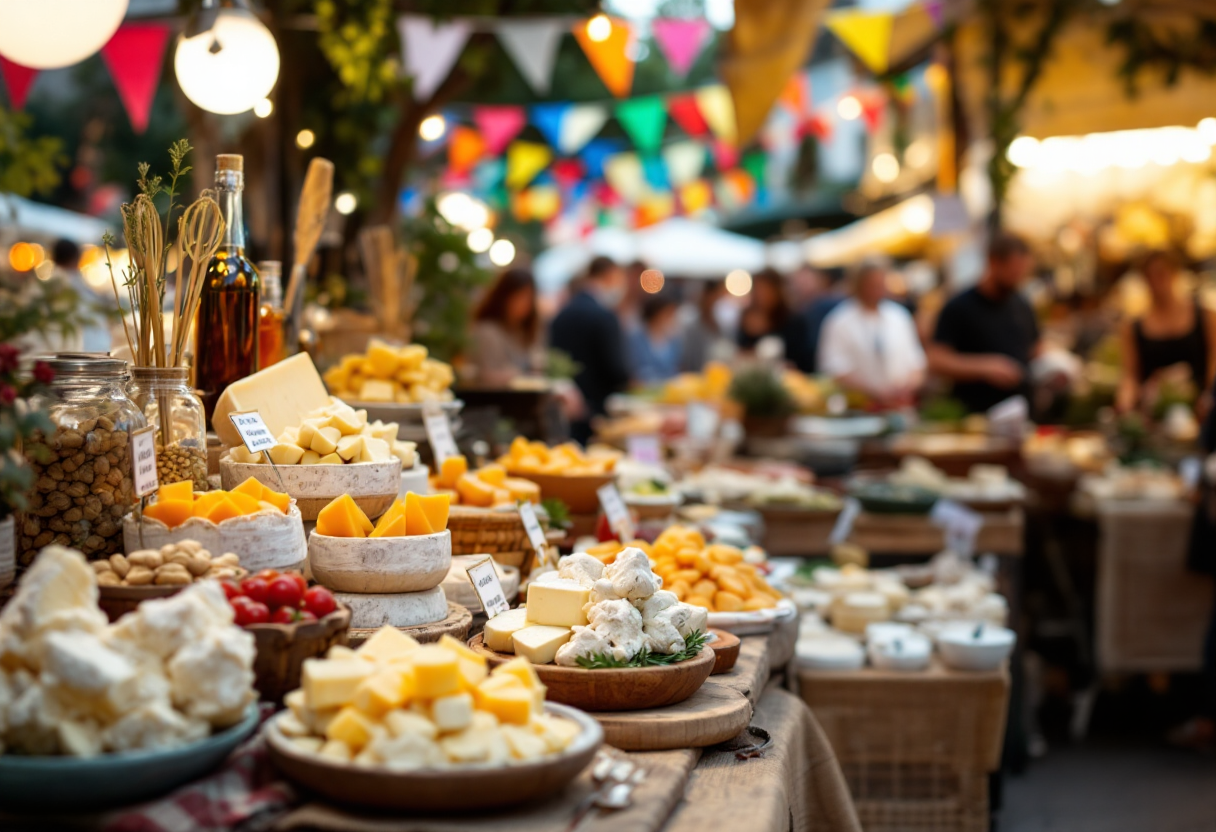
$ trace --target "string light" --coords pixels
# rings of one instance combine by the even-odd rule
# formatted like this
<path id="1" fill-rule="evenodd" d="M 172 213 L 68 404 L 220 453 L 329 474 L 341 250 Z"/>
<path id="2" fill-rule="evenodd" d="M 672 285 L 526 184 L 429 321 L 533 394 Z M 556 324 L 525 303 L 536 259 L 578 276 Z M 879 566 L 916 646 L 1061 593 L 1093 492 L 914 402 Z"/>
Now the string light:
<path id="1" fill-rule="evenodd" d="M 605 41 L 610 37 L 612 30 L 612 24 L 608 17 L 602 13 L 593 17 L 587 21 L 586 28 L 587 37 L 593 42 L 599 43 Z"/>
<path id="2" fill-rule="evenodd" d="M 247 112 L 268 96 L 277 81 L 280 69 L 280 57 L 276 42 L 270 30 L 249 10 L 240 8 L 220 8 L 211 27 L 190 37 L 179 37 L 174 57 L 175 73 L 182 91 L 196 106 L 213 113 L 234 114 Z"/>
<path id="3" fill-rule="evenodd" d="M 29 243 L 23 242 L 17 242 L 10 247 L 8 255 L 10 265 L 15 271 L 24 272 L 33 269 L 39 261 L 35 247 Z"/>
<path id="4" fill-rule="evenodd" d="M 442 115 L 431 115 L 422 120 L 419 126 L 419 135 L 423 140 L 428 142 L 435 141 L 443 137 L 446 132 L 447 127 L 445 119 Z"/>
<path id="5" fill-rule="evenodd" d="M 862 105 L 859 99 L 853 95 L 846 95 L 839 100 L 837 106 L 837 113 L 843 120 L 850 121 L 857 120 L 862 114 Z"/>
<path id="6" fill-rule="evenodd" d="M 514 244 L 505 239 L 498 239 L 489 247 L 489 257 L 492 264 L 498 267 L 504 267 L 509 265 L 515 258 L 516 250 Z"/>
<path id="7" fill-rule="evenodd" d="M 314 145 L 316 137 L 314 132 L 306 128 L 299 131 L 296 137 L 296 144 L 299 149 L 308 149 Z"/>
<path id="8" fill-rule="evenodd" d="M 470 232 L 467 238 L 467 244 L 470 250 L 475 253 L 483 253 L 489 250 L 494 241 L 494 236 L 491 229 L 482 227 L 474 230 Z"/>
<path id="9" fill-rule="evenodd" d="M 335 199 L 334 204 L 335 210 L 344 215 L 348 215 L 354 212 L 358 205 L 358 201 L 355 195 L 348 190 L 339 194 Z"/>
<path id="10" fill-rule="evenodd" d="M 640 285 L 644 292 L 651 294 L 655 294 L 661 291 L 665 284 L 665 278 L 662 272 L 656 269 L 645 269 L 640 276 Z"/>
<path id="11" fill-rule="evenodd" d="M 727 273 L 724 283 L 726 290 L 732 295 L 736 297 L 742 297 L 750 293 L 753 283 L 752 276 L 746 271 L 741 269 L 737 269 Z"/>
<path id="12" fill-rule="evenodd" d="M 268 118 L 272 114 L 274 109 L 273 102 L 268 98 L 263 98 L 254 105 L 254 115 L 262 119 Z"/>
<path id="13" fill-rule="evenodd" d="M 883 183 L 889 183 L 893 182 L 898 178 L 900 171 L 900 166 L 898 161 L 893 154 L 884 152 L 876 155 L 872 161 L 871 165 L 871 169 L 877 179 Z"/>

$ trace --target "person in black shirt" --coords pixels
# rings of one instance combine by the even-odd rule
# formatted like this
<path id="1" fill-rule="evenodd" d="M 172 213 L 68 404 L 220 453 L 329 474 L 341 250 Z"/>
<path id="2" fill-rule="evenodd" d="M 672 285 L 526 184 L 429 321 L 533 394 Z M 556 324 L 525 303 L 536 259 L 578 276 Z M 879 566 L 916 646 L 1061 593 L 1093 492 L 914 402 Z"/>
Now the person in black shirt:
<path id="1" fill-rule="evenodd" d="M 983 412 L 1013 395 L 1022 394 L 1030 401 L 1029 365 L 1038 350 L 1039 332 L 1032 307 L 1018 291 L 1030 273 L 1033 261 L 1027 244 L 1018 236 L 999 233 L 989 242 L 986 272 L 976 286 L 953 297 L 941 310 L 927 354 L 930 371 L 953 381 L 953 395 L 971 412 Z"/>
<path id="2" fill-rule="evenodd" d="M 552 348 L 566 352 L 580 368 L 574 380 L 583 397 L 589 412 L 587 418 L 571 421 L 571 433 L 574 439 L 586 443 L 591 435 L 590 416 L 605 414 L 605 402 L 608 396 L 625 388 L 629 380 L 629 375 L 622 327 L 616 311 L 624 297 L 626 288 L 626 275 L 623 269 L 608 257 L 595 257 L 589 265 L 587 277 L 579 289 L 550 325 L 550 344 Z"/>

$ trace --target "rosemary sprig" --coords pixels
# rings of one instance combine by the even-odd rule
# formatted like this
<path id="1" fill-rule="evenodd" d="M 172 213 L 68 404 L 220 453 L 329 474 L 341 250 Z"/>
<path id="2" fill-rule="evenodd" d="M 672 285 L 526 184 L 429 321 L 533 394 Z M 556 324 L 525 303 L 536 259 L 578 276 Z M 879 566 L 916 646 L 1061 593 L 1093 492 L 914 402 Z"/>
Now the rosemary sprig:
<path id="1" fill-rule="evenodd" d="M 683 650 L 675 653 L 667 654 L 652 653 L 649 648 L 643 647 L 641 651 L 631 659 L 626 661 L 619 660 L 609 654 L 601 653 L 578 657 L 577 662 L 580 668 L 589 669 L 634 668 L 672 665 L 696 657 L 707 642 L 708 635 L 701 631 L 696 631 L 684 637 L 685 645 Z"/>

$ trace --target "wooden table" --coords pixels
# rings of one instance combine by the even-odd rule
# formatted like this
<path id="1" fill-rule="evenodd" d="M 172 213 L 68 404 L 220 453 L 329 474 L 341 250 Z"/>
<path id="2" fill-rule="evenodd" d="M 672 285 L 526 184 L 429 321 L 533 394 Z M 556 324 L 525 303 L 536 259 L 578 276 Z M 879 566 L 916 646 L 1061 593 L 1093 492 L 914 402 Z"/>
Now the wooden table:
<path id="1" fill-rule="evenodd" d="M 945 548 L 944 532 L 925 515 L 903 514 L 874 514 L 862 511 L 857 517 L 848 541 L 860 546 L 873 554 L 903 556 L 932 556 Z M 835 515 L 811 514 L 799 521 L 774 522 L 766 516 L 765 544 L 771 556 L 823 557 L 831 553 L 828 538 L 834 526 Z M 984 523 L 976 540 L 976 552 L 1019 557 L 1023 554 L 1025 517 L 1022 508 L 1014 508 L 1007 511 L 983 513 Z"/>

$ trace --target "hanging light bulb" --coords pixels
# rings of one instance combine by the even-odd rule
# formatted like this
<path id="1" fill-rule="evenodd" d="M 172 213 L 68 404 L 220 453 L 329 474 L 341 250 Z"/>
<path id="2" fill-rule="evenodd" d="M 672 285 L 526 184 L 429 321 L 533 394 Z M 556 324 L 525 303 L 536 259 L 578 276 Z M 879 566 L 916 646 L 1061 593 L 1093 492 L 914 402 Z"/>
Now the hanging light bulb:
<path id="1" fill-rule="evenodd" d="M 593 42 L 602 42 L 606 40 L 610 37 L 612 30 L 612 24 L 609 18 L 603 14 L 598 14 L 587 21 L 586 28 L 587 37 Z"/>
<path id="2" fill-rule="evenodd" d="M 53 69 L 73 65 L 98 52 L 119 27 L 127 10 L 128 0 L 0 0 L 0 55 L 22 66 L 37 69 Z"/>
<path id="3" fill-rule="evenodd" d="M 279 52 L 273 35 L 249 10 L 242 8 L 223 8 L 214 13 L 214 23 L 210 28 L 188 37 L 186 31 L 178 40 L 174 61 L 176 75 L 183 92 L 191 101 L 202 109 L 219 114 L 236 114 L 248 111 L 268 96 L 277 81 L 280 65 Z"/>

